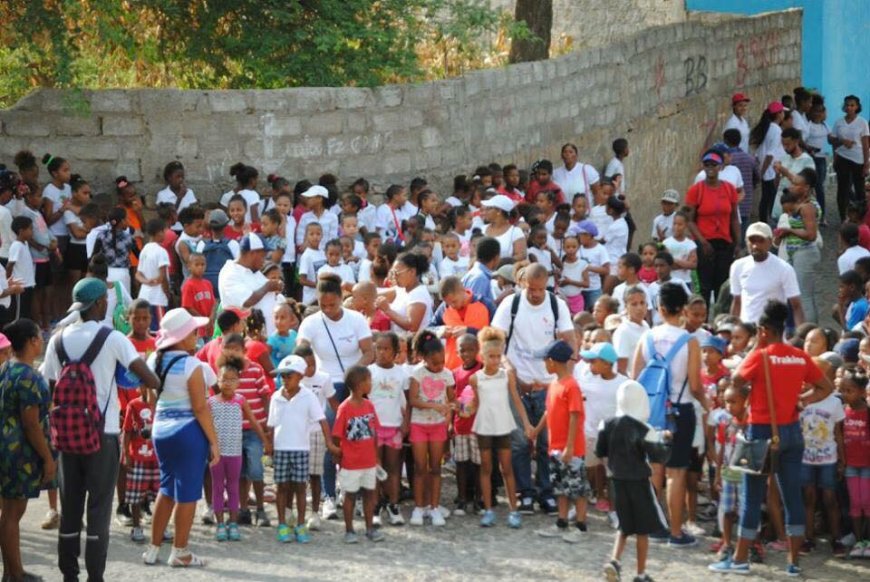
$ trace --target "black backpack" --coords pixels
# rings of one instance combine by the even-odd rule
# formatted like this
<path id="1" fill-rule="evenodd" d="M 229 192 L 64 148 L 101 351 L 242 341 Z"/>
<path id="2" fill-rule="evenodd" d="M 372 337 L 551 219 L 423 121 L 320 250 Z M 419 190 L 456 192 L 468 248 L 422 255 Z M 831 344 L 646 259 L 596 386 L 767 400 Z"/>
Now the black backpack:
<path id="1" fill-rule="evenodd" d="M 515 320 L 521 300 L 521 293 L 515 293 L 512 300 L 510 316 L 510 323 L 505 346 L 505 352 L 507 352 L 513 333 Z M 558 334 L 558 329 L 557 325 L 559 317 L 559 309 L 556 295 L 553 293 L 548 291 L 547 293 L 549 298 L 550 304 L 554 318 L 554 339 L 556 339 Z"/>

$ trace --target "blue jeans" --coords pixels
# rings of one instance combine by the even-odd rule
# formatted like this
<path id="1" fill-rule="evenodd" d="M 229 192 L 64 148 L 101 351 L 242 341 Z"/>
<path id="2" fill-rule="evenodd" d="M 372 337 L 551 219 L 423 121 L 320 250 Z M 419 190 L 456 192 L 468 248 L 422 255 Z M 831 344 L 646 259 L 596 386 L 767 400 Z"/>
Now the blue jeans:
<path id="1" fill-rule="evenodd" d="M 546 429 L 541 432 L 536 441 L 536 469 L 537 491 L 532 481 L 531 468 L 531 453 L 529 443 L 521 427 L 511 433 L 512 464 L 516 481 L 516 488 L 521 497 L 535 497 L 542 502 L 552 497 L 552 487 L 550 481 L 548 451 L 548 437 Z M 546 390 L 540 390 L 527 394 L 522 394 L 521 399 L 525 408 L 529 421 L 533 425 L 537 425 L 546 410 Z M 518 419 L 517 425 L 522 426 Z"/>
<path id="2" fill-rule="evenodd" d="M 799 421 L 791 424 L 779 426 L 780 441 L 779 454 L 779 466 L 775 476 L 784 507 L 786 534 L 791 537 L 805 535 L 805 511 L 802 498 L 801 477 L 804 442 Z M 756 539 L 760 516 L 760 508 L 765 496 L 766 476 L 743 475 L 744 498 L 740 508 L 738 536 L 748 540 Z M 750 424 L 747 437 L 751 439 L 766 439 L 772 436 L 770 425 Z"/>
<path id="3" fill-rule="evenodd" d="M 242 477 L 253 482 L 262 482 L 264 479 L 264 469 L 262 461 L 264 450 L 262 442 L 256 433 L 253 429 L 248 429 L 243 431 Z"/>
<path id="4" fill-rule="evenodd" d="M 601 288 L 594 290 L 584 290 L 581 292 L 583 296 L 584 300 L 584 311 L 592 312 L 595 303 L 602 294 Z M 594 274 L 591 276 L 599 276 Z"/>
<path id="5" fill-rule="evenodd" d="M 324 467 L 322 479 L 323 494 L 327 497 L 336 498 L 336 466 L 331 453 L 327 450 L 324 457 Z M 335 393 L 335 397 L 339 404 L 348 396 L 345 383 L 334 383 Z M 328 402 L 325 411 L 326 419 L 331 430 L 334 425 L 336 415 Z"/>
<path id="6" fill-rule="evenodd" d="M 818 177 L 817 184 L 815 188 L 816 198 L 822 211 L 822 219 L 827 219 L 825 212 L 825 183 L 827 176 L 827 157 L 814 157 L 813 158 L 815 165 L 816 172 Z"/>

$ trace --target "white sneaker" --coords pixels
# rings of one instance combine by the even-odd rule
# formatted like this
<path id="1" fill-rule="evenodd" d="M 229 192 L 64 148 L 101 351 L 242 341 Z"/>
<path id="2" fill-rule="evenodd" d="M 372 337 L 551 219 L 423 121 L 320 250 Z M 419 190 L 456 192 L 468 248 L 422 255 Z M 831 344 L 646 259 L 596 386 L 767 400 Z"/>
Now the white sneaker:
<path id="1" fill-rule="evenodd" d="M 572 523 L 576 521 L 576 507 L 571 507 L 568 512 L 567 517 L 568 523 Z"/>
<path id="2" fill-rule="evenodd" d="M 618 529 L 619 527 L 619 520 L 616 512 L 615 511 L 611 511 L 609 512 L 608 513 L 608 518 L 613 529 Z"/>
<path id="3" fill-rule="evenodd" d="M 381 527 L 382 523 L 381 517 L 379 512 L 373 515 L 373 522 L 372 522 L 374 527 Z"/>
<path id="4" fill-rule="evenodd" d="M 319 531 L 322 525 L 321 518 L 317 513 L 313 513 L 311 517 L 308 519 L 307 524 L 308 529 L 314 531 Z"/>
<path id="5" fill-rule="evenodd" d="M 404 519 L 398 506 L 390 504 L 387 507 L 389 518 L 389 524 L 395 526 L 404 525 Z"/>
<path id="6" fill-rule="evenodd" d="M 436 508 L 430 512 L 430 516 L 431 520 L 433 526 L 438 527 L 442 527 L 446 525 L 446 522 L 443 513 L 439 509 L 441 508 Z"/>
<path id="7" fill-rule="evenodd" d="M 157 561 L 160 548 L 159 546 L 149 545 L 143 553 L 142 556 L 144 564 L 149 565 L 154 565 Z"/>
<path id="8" fill-rule="evenodd" d="M 684 525 L 683 530 L 693 536 L 701 536 L 706 535 L 706 530 L 698 525 L 697 522 L 689 521 Z"/>
<path id="9" fill-rule="evenodd" d="M 328 520 L 334 520 L 338 518 L 335 501 L 331 497 L 326 497 L 322 504 L 322 515 L 323 519 Z"/>
<path id="10" fill-rule="evenodd" d="M 580 543 L 583 539 L 583 533 L 576 527 L 569 527 L 570 531 L 564 534 L 561 538 L 564 542 L 573 544 Z"/>
<path id="11" fill-rule="evenodd" d="M 451 512 L 448 508 L 439 505 L 436 509 L 436 510 L 445 520 L 449 518 L 451 514 Z"/>
<path id="12" fill-rule="evenodd" d="M 423 525 L 426 514 L 426 509 L 421 507 L 415 507 L 412 512 L 409 522 L 410 525 L 421 526 Z"/>
<path id="13" fill-rule="evenodd" d="M 215 522 L 215 514 L 211 506 L 207 506 L 205 510 L 201 513 L 201 520 L 204 525 L 213 525 Z"/>

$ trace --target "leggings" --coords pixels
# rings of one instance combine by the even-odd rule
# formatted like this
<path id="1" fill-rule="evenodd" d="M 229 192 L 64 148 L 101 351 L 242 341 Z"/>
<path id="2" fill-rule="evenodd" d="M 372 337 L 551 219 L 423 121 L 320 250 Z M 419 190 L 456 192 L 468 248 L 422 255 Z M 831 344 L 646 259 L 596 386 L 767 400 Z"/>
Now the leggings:
<path id="1" fill-rule="evenodd" d="M 240 507 L 240 500 L 239 487 L 242 464 L 242 456 L 221 456 L 220 461 L 210 469 L 212 478 L 212 500 L 214 512 L 221 515 L 225 508 L 232 512 L 237 512 Z M 226 491 L 227 502 L 225 507 L 224 497 Z"/>
<path id="2" fill-rule="evenodd" d="M 761 186 L 761 197 L 759 205 L 759 222 L 769 223 L 770 218 L 776 197 L 776 184 L 775 180 L 763 180 Z"/>
<path id="3" fill-rule="evenodd" d="M 870 476 L 847 476 L 846 480 L 850 499 L 849 512 L 850 517 L 855 518 L 861 517 L 862 513 L 866 517 L 870 518 Z"/>
<path id="4" fill-rule="evenodd" d="M 826 208 L 825 199 L 826 194 L 825 189 L 825 183 L 827 176 L 827 157 L 813 157 L 818 179 L 817 184 L 815 189 L 817 202 L 819 203 L 822 213 L 822 219 L 824 220 L 828 217 L 825 213 Z"/>
<path id="5" fill-rule="evenodd" d="M 836 173 L 837 191 L 837 199 L 838 209 L 841 221 L 845 219 L 848 204 L 853 201 L 859 201 L 864 199 L 864 188 L 863 165 L 851 161 L 836 155 L 834 158 L 834 168 Z"/>

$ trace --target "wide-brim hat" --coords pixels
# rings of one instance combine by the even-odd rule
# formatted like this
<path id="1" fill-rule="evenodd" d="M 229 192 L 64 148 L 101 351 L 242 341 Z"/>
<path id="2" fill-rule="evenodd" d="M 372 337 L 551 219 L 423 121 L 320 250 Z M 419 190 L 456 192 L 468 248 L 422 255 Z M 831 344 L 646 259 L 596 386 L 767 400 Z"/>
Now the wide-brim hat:
<path id="1" fill-rule="evenodd" d="M 156 337 L 155 346 L 158 350 L 170 347 L 178 343 L 200 328 L 206 326 L 209 322 L 209 318 L 193 316 L 186 309 L 180 308 L 168 310 L 162 319 L 159 330 Z"/>

